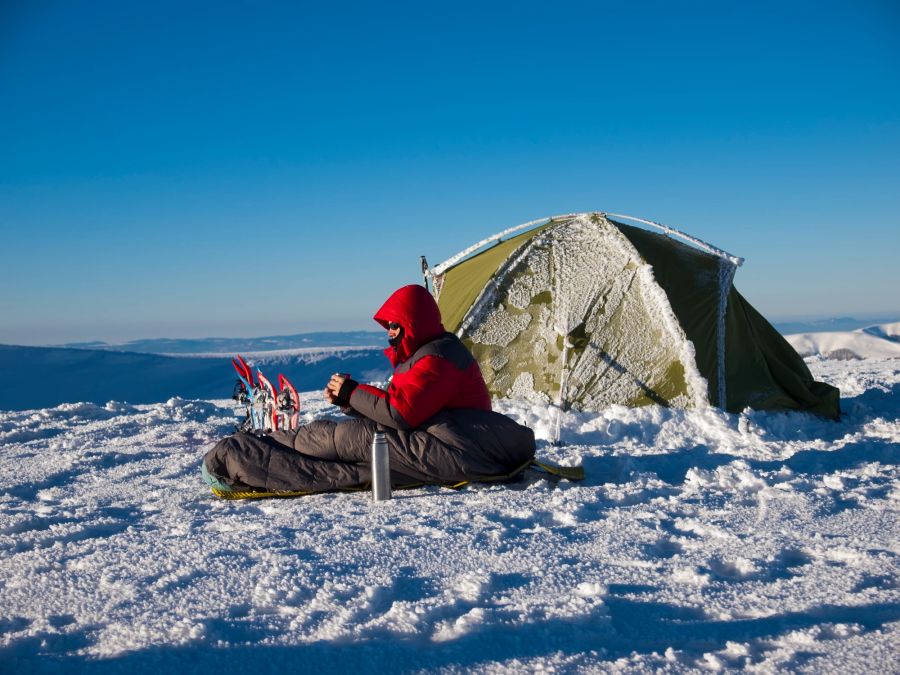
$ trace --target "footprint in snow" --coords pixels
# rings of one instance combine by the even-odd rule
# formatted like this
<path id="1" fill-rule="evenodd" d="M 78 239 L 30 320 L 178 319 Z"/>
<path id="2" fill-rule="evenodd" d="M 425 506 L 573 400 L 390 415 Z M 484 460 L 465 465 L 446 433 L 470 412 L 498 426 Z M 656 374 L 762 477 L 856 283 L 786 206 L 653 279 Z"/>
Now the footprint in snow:
<path id="1" fill-rule="evenodd" d="M 684 546 L 676 539 L 669 537 L 662 537 L 654 543 L 645 545 L 644 549 L 646 554 L 650 557 L 659 558 L 671 558 L 684 552 Z"/>

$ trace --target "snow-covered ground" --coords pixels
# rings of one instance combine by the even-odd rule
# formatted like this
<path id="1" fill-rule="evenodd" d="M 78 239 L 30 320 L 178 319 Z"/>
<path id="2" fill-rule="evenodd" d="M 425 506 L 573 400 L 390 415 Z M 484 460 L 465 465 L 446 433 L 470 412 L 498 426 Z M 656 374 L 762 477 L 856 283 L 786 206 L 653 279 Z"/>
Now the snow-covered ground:
<path id="1" fill-rule="evenodd" d="M 900 359 L 836 360 L 818 356 L 807 359 L 816 376 L 841 388 L 844 415 L 838 423 L 801 414 L 613 407 L 602 413 L 566 413 L 562 420 L 562 446 L 550 446 L 555 420 L 553 409 L 500 400 L 496 407 L 537 430 L 540 457 L 566 464 L 583 463 L 588 477 L 583 483 L 554 482 L 534 473 L 513 485 L 475 485 L 459 491 L 426 488 L 398 493 L 392 502 L 374 504 L 365 493 L 326 494 L 291 500 L 229 502 L 215 499 L 198 477 L 200 456 L 234 424 L 230 400 L 172 400 L 155 404 L 67 404 L 52 408 L 0 413 L 0 673 L 207 671 L 247 672 L 588 671 L 634 672 L 724 670 L 887 673 L 900 671 L 900 483 L 898 479 Z M 312 392 L 305 396 L 307 420 L 329 414 Z"/>

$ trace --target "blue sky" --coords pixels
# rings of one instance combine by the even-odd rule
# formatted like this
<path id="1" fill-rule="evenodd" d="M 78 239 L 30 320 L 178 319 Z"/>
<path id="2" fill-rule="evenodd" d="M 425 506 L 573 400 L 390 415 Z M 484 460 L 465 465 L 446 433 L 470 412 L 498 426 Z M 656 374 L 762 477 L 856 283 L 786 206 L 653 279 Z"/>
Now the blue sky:
<path id="1" fill-rule="evenodd" d="M 591 209 L 630 214 L 668 223 L 747 259 L 735 284 L 769 318 L 851 315 L 900 316 L 900 226 L 900 5 L 890 0 L 833 2 L 449 3 L 84 2 L 5 2 L 0 7 L 0 343 L 47 344 L 73 340 L 255 335 L 323 329 L 376 328 L 370 317 L 393 288 L 419 281 L 418 255 L 436 263 L 486 235 L 541 216 Z"/>

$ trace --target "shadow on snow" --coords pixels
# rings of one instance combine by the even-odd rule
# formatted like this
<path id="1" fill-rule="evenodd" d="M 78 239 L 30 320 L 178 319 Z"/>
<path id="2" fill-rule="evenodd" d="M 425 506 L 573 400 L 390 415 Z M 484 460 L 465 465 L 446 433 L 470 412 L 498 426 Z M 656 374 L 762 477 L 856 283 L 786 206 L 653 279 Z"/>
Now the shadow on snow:
<path id="1" fill-rule="evenodd" d="M 339 640 L 292 646 L 270 646 L 259 644 L 267 636 L 264 630 L 246 626 L 242 630 L 214 618 L 208 626 L 217 634 L 246 644 L 215 646 L 196 644 L 180 647 L 154 647 L 105 659 L 47 654 L 48 648 L 83 648 L 90 645 L 92 629 L 65 636 L 33 636 L 0 650 L 0 658 L 12 668 L 10 672 L 123 673 L 135 674 L 173 668 L 201 668 L 208 671 L 246 669 L 255 672 L 345 672 L 363 668 L 377 671 L 406 672 L 444 667 L 470 668 L 513 659 L 525 660 L 555 655 L 584 655 L 603 662 L 634 654 L 663 654 L 669 647 L 693 657 L 726 648 L 728 642 L 745 643 L 760 639 L 772 639 L 789 632 L 838 623 L 858 624 L 866 633 L 880 629 L 887 623 L 900 620 L 900 603 L 886 603 L 863 606 L 827 606 L 761 618 L 722 620 L 708 620 L 700 609 L 680 607 L 663 603 L 608 597 L 605 606 L 585 616 L 520 625 L 496 624 L 472 631 L 456 639 L 440 643 L 420 638 L 395 637 L 386 632 L 351 642 Z M 53 645 L 52 639 L 64 641 Z"/>

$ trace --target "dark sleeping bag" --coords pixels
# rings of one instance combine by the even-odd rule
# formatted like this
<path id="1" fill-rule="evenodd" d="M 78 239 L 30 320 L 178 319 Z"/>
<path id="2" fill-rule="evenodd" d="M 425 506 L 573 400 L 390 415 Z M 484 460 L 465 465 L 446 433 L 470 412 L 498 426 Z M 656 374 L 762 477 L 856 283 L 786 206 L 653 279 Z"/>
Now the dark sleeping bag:
<path id="1" fill-rule="evenodd" d="M 366 418 L 355 418 L 344 421 L 319 420 L 289 432 L 274 432 L 268 436 L 237 433 L 218 442 L 203 458 L 205 471 L 225 489 L 275 492 L 288 491 L 317 492 L 363 487 L 371 482 L 370 455 L 376 423 Z M 389 445 L 392 485 L 428 484 L 451 485 L 467 481 L 488 480 L 508 475 L 524 467 L 535 458 L 534 431 L 497 412 L 472 409 L 444 409 L 418 427 L 407 431 L 390 428 L 383 429 Z"/>

